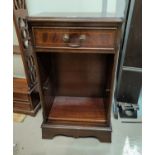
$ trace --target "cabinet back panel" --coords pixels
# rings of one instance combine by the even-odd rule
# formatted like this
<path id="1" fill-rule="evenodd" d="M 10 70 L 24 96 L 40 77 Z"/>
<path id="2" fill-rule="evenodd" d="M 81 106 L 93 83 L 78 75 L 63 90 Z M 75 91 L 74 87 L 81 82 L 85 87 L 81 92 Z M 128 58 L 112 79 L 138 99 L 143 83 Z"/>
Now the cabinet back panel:
<path id="1" fill-rule="evenodd" d="M 60 53 L 55 55 L 55 60 L 56 72 L 55 77 L 56 75 L 56 95 L 61 96 L 85 96 L 94 97 L 103 96 L 105 88 L 106 80 L 106 60 L 106 56 L 102 55 L 90 54 L 66 54 Z"/>

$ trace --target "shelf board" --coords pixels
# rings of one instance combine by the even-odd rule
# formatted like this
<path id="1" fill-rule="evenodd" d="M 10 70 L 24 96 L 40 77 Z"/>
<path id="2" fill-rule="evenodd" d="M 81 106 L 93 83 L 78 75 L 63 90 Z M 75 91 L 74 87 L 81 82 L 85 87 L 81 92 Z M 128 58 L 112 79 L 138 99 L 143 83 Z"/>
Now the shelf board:
<path id="1" fill-rule="evenodd" d="M 76 124 L 87 125 L 97 125 L 101 126 L 105 124 L 107 122 L 105 105 L 104 100 L 103 98 L 99 98 L 83 97 L 68 97 L 58 96 L 56 97 L 55 97 L 48 119 L 48 123 L 58 124 L 62 123 L 67 124 L 73 124 L 78 125 Z"/>

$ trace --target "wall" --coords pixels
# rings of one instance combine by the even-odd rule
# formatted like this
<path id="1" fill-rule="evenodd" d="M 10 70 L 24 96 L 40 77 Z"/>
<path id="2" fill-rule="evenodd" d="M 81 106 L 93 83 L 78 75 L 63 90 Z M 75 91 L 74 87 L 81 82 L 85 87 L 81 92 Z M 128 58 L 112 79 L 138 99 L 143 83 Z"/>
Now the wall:
<path id="1" fill-rule="evenodd" d="M 102 0 L 27 0 L 27 5 L 29 13 L 29 15 L 39 14 L 41 12 L 101 12 L 102 10 Z"/>
<path id="2" fill-rule="evenodd" d="M 30 16 L 33 16 L 42 12 L 103 12 L 107 14 L 109 14 L 108 13 L 119 17 L 123 17 L 124 15 L 124 11 L 126 3 L 129 0 L 29 0 L 25 1 L 27 2 L 28 11 Z"/>

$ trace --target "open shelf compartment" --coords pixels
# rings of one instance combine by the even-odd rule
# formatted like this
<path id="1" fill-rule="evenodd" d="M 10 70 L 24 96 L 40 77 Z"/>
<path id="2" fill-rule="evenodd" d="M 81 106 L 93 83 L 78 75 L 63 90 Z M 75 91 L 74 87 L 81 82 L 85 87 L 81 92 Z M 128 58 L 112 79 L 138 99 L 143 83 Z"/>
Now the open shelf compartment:
<path id="1" fill-rule="evenodd" d="M 55 125 L 71 125 L 94 126 L 106 126 L 108 123 L 108 109 L 110 104 L 108 103 L 109 99 L 111 78 L 113 59 L 114 55 L 110 54 L 96 54 L 88 53 L 90 54 L 78 53 L 47 53 L 41 52 L 37 54 L 37 60 L 39 65 L 40 71 L 40 78 L 42 85 L 42 89 L 44 97 L 44 104 L 46 119 L 44 119 L 44 123 Z"/>

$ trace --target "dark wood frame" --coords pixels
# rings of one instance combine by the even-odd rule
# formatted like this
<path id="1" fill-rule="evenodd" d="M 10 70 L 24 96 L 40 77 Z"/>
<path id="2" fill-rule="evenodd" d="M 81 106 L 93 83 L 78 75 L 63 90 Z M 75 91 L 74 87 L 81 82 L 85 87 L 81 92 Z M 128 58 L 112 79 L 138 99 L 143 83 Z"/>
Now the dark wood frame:
<path id="1" fill-rule="evenodd" d="M 33 116 L 35 116 L 37 112 L 40 107 L 40 104 L 38 104 L 39 100 L 38 93 L 33 91 L 32 92 L 28 91 L 28 87 L 27 80 L 24 78 L 15 78 L 14 76 L 13 81 L 13 108 L 14 112 L 18 113 L 27 114 Z"/>
<path id="2" fill-rule="evenodd" d="M 19 52 L 20 49 L 20 52 L 22 59 L 24 67 L 25 74 L 28 86 L 28 92 L 30 95 L 30 97 L 33 93 L 34 92 L 38 92 L 38 95 L 39 97 L 38 84 L 38 83 L 36 75 L 36 68 L 33 59 L 34 59 L 33 57 L 32 48 L 30 40 L 29 35 L 26 18 L 28 15 L 28 13 L 26 5 L 25 0 L 13 0 L 13 19 L 16 31 L 19 44 L 19 48 L 17 50 L 17 46 L 13 46 L 15 47 L 13 48 Z M 36 111 L 38 111 L 40 107 L 40 98 L 38 97 L 38 102 L 37 105 L 30 100 L 30 103 L 32 108 L 29 112 L 27 111 L 22 110 L 15 106 L 14 107 L 14 112 L 27 113 L 25 114 L 35 115 L 36 113 Z M 20 102 L 19 104 L 21 104 Z M 36 108 L 37 106 L 37 110 Z"/>

